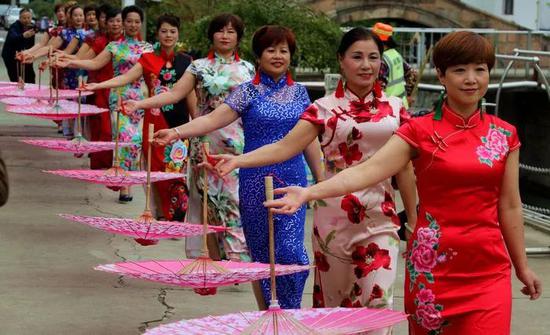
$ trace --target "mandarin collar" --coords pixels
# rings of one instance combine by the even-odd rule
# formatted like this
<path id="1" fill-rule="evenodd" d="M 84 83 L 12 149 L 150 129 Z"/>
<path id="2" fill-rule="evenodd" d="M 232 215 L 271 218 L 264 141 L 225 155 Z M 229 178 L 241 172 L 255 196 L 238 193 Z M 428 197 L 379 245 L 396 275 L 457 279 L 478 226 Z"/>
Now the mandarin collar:
<path id="1" fill-rule="evenodd" d="M 288 84 L 287 83 L 287 74 L 284 74 L 276 83 L 275 81 L 271 76 L 266 74 L 263 71 L 259 70 L 260 74 L 260 82 L 265 85 L 273 89 L 278 89 L 283 87 Z"/>
<path id="2" fill-rule="evenodd" d="M 457 113 L 450 108 L 447 103 L 443 103 L 443 118 L 458 128 L 472 128 L 479 124 L 482 118 L 480 109 L 478 109 L 471 115 L 467 118 L 465 118 L 461 115 Z"/>

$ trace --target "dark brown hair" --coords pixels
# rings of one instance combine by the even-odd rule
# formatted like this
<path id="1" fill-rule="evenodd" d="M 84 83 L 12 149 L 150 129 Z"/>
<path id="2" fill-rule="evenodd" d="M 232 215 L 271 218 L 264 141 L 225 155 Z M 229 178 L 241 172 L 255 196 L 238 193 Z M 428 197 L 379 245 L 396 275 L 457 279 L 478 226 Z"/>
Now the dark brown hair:
<path id="1" fill-rule="evenodd" d="M 377 35 L 366 29 L 361 27 L 357 27 L 350 30 L 343 35 L 339 46 L 337 50 L 337 54 L 339 57 L 343 57 L 348 49 L 357 41 L 363 41 L 374 40 L 381 57 L 384 49 L 382 42 Z"/>
<path id="2" fill-rule="evenodd" d="M 444 75 L 448 67 L 457 65 L 474 63 L 479 64 L 487 64 L 489 71 L 492 69 L 495 63 L 495 53 L 492 44 L 484 37 L 476 33 L 467 31 L 457 31 L 446 35 L 440 40 L 436 44 L 433 51 L 433 62 L 436 68 Z"/>
<path id="3" fill-rule="evenodd" d="M 156 31 L 158 32 L 163 23 L 166 23 L 172 26 L 177 28 L 179 31 L 180 27 L 180 18 L 174 15 L 166 13 L 158 17 L 156 24 Z"/>
<path id="4" fill-rule="evenodd" d="M 296 40 L 295 35 L 290 28 L 277 25 L 267 25 L 259 28 L 254 34 L 252 41 L 252 48 L 256 58 L 260 58 L 264 50 L 271 46 L 273 46 L 283 42 L 287 42 L 289 49 L 291 57 L 293 56 L 296 50 Z"/>
<path id="5" fill-rule="evenodd" d="M 207 35 L 209 40 L 213 43 L 213 35 L 221 30 L 226 26 L 230 24 L 235 30 L 237 34 L 237 40 L 240 41 L 243 35 L 244 31 L 244 24 L 242 20 L 239 16 L 233 14 L 227 13 L 223 13 L 214 17 L 211 21 L 208 28 Z"/>

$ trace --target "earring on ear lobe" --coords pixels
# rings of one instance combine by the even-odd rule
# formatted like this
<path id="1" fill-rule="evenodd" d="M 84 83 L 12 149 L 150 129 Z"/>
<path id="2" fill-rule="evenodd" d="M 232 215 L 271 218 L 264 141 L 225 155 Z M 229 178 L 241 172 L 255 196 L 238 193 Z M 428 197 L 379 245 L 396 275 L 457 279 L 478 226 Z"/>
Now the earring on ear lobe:
<path id="1" fill-rule="evenodd" d="M 480 110 L 480 111 L 482 114 L 486 112 L 486 100 L 483 96 L 483 99 L 482 97 L 478 103 L 478 107 Z"/>
<path id="2" fill-rule="evenodd" d="M 442 107 L 446 97 L 446 90 L 442 91 L 436 103 L 435 107 L 435 111 L 433 119 L 436 120 L 441 120 L 442 118 Z"/>

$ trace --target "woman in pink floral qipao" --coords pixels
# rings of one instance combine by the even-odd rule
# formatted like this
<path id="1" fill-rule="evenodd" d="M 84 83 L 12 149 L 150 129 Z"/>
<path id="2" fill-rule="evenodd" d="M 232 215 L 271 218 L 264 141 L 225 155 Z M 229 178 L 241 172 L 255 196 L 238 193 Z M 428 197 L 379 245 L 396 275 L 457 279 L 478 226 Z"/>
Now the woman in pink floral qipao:
<path id="1" fill-rule="evenodd" d="M 412 159 L 415 168 L 419 198 L 418 222 L 407 247 L 405 293 L 405 310 L 409 315 L 409 335 L 464 335 L 468 334 L 509 335 L 511 314 L 511 262 L 518 278 L 526 286 L 520 291 L 536 300 L 542 293 L 541 282 L 528 266 L 524 245 L 522 211 L 518 182 L 520 145 L 515 127 L 492 115 L 485 114 L 479 107 L 480 100 L 487 91 L 490 71 L 495 61 L 493 46 L 485 38 L 472 32 L 453 32 L 441 39 L 434 48 L 433 57 L 440 82 L 446 87 L 447 95 L 433 113 L 409 121 L 369 160 L 309 189 L 289 188 L 275 192 L 287 196 L 268 204 L 277 213 L 292 213 L 305 201 L 345 194 L 379 182 L 402 168 Z"/>
<path id="2" fill-rule="evenodd" d="M 224 161 L 218 168 L 223 175 L 235 167 L 244 168 L 272 164 L 285 160 L 302 150 L 319 135 L 325 159 L 325 172 L 328 177 L 367 160 L 391 137 L 407 115 L 399 98 L 386 97 L 376 82 L 379 69 L 382 50 L 381 42 L 367 30 L 356 28 L 345 34 L 338 51 L 338 56 L 346 85 L 341 82 L 335 93 L 317 100 L 305 111 L 297 125 L 285 138 L 278 142 L 238 157 L 220 156 Z M 397 234 L 399 223 L 396 213 L 391 177 L 375 185 L 340 197 L 326 198 L 317 202 L 316 217 L 314 221 L 313 245 L 316 268 L 313 298 L 313 307 L 377 307 L 392 308 L 393 286 L 396 275 L 399 241 Z M 415 193 L 412 169 L 406 169 L 398 174 L 398 181 L 411 218 L 415 218 Z M 387 328 L 379 333 L 389 333 Z"/>

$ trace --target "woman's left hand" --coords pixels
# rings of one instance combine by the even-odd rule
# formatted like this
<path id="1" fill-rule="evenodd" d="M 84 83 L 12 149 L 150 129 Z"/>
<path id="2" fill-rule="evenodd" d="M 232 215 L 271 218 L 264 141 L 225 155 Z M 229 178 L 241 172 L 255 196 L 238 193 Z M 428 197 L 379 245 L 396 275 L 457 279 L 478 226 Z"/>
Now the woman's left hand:
<path id="1" fill-rule="evenodd" d="M 309 190 L 306 188 L 294 186 L 276 189 L 274 191 L 274 195 L 279 195 L 284 194 L 284 197 L 277 199 L 264 202 L 264 206 L 271 209 L 272 212 L 276 214 L 285 214 L 289 215 L 295 213 L 308 199 L 307 195 Z"/>
<path id="2" fill-rule="evenodd" d="M 542 284 L 540 280 L 536 274 L 528 267 L 522 271 L 516 271 L 516 275 L 519 280 L 525 285 L 521 290 L 522 294 L 530 296 L 530 300 L 536 300 L 541 296 L 542 292 Z"/>

